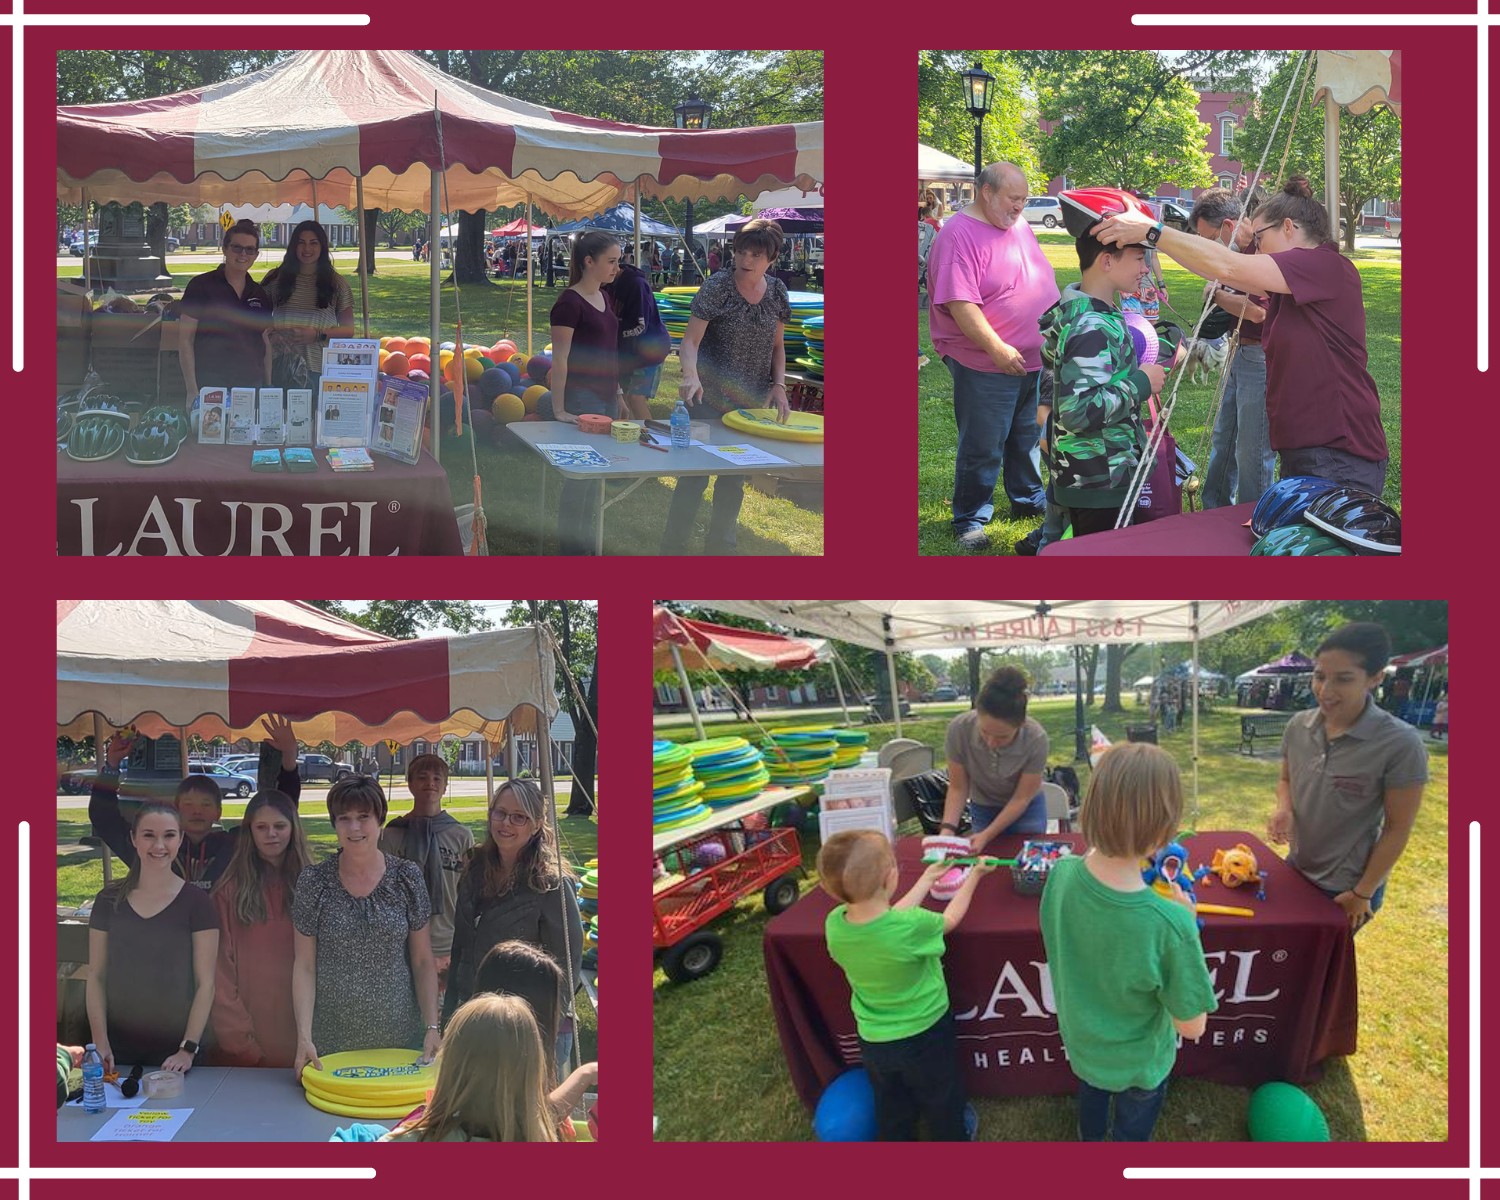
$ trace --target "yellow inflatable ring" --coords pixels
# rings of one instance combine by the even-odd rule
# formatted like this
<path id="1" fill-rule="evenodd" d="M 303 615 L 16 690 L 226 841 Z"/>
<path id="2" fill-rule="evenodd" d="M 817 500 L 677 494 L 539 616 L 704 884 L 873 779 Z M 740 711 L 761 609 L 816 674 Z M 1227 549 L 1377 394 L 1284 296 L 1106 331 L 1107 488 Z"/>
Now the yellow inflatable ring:
<path id="1" fill-rule="evenodd" d="M 785 424 L 778 422 L 773 408 L 738 409 L 724 415 L 723 424 L 728 428 L 770 439 L 817 443 L 824 442 L 823 415 L 793 411 Z"/>
<path id="2" fill-rule="evenodd" d="M 381 1120 L 401 1118 L 409 1114 L 417 1105 L 411 1104 L 399 1107 L 379 1108 L 365 1108 L 326 1100 L 310 1092 L 305 1092 L 305 1098 L 310 1105 L 322 1111 L 336 1115 L 361 1119 Z"/>

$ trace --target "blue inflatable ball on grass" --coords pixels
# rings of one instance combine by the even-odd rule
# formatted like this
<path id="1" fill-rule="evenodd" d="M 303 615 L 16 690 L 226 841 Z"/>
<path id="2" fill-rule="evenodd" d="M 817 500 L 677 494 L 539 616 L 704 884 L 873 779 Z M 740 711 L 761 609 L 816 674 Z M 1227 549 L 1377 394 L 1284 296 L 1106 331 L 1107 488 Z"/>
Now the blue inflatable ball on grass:
<path id="1" fill-rule="evenodd" d="M 814 1134 L 820 1142 L 856 1142 L 876 1140 L 877 1129 L 873 1088 L 865 1071 L 858 1068 L 847 1071 L 834 1080 L 824 1091 L 816 1106 L 813 1121 Z"/>
<path id="2" fill-rule="evenodd" d="M 1326 1142 L 1331 1139 L 1326 1119 L 1316 1103 L 1300 1088 L 1286 1082 L 1270 1082 L 1259 1086 L 1251 1096 L 1248 1114 L 1249 1139 L 1258 1142 Z"/>
<path id="3" fill-rule="evenodd" d="M 536 414 L 542 421 L 552 421 L 556 419 L 550 390 L 539 397 L 537 401 Z"/>
<path id="4" fill-rule="evenodd" d="M 492 440 L 492 430 L 495 423 L 492 413 L 484 408 L 475 408 L 470 417 L 475 438 L 483 440 Z"/>
<path id="5" fill-rule="evenodd" d="M 529 359 L 526 365 L 527 374 L 533 382 L 544 383 L 551 368 L 552 362 L 550 357 L 545 355 L 536 355 Z"/>
<path id="6" fill-rule="evenodd" d="M 511 390 L 511 382 L 508 374 L 498 367 L 493 367 L 482 372 L 477 384 L 479 394 L 486 403 L 492 403 L 498 396 Z"/>

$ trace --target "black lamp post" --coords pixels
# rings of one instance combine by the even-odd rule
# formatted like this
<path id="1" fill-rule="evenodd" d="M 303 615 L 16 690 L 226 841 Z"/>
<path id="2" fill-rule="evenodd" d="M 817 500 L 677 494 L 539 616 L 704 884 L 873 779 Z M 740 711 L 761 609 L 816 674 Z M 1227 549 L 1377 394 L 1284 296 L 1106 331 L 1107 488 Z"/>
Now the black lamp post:
<path id="1" fill-rule="evenodd" d="M 1084 763 L 1089 762 L 1089 749 L 1090 741 L 1089 732 L 1085 725 L 1083 690 L 1082 649 L 1081 645 L 1074 645 L 1075 666 L 1075 762 Z"/>
<path id="2" fill-rule="evenodd" d="M 995 78 L 976 63 L 971 69 L 960 74 L 964 88 L 965 104 L 975 123 L 974 162 L 977 200 L 978 178 L 982 169 L 982 121 L 992 107 Z"/>
<path id="3" fill-rule="evenodd" d="M 710 106 L 700 99 L 693 91 L 687 100 L 674 107 L 676 127 L 685 130 L 706 130 L 709 126 Z M 693 229 L 694 225 L 692 200 L 688 198 L 685 209 L 685 244 L 695 272 L 701 279 L 702 273 L 698 265 L 693 239 Z"/>

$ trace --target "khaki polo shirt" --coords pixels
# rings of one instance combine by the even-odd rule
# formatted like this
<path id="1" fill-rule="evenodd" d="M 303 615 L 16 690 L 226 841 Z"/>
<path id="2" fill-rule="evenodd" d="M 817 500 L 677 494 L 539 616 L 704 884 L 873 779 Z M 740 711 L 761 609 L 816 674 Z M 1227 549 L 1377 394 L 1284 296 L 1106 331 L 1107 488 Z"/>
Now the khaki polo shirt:
<path id="1" fill-rule="evenodd" d="M 970 781 L 970 803 L 984 807 L 1001 808 L 1013 798 L 1019 778 L 1026 773 L 1041 773 L 1045 768 L 1049 746 L 1048 736 L 1041 724 L 1028 716 L 1012 744 L 997 751 L 986 745 L 980 733 L 977 710 L 972 710 L 950 721 L 946 737 L 946 758 L 949 763 L 956 762 L 963 767 Z"/>
<path id="2" fill-rule="evenodd" d="M 1427 782 L 1427 755 L 1418 731 L 1367 699 L 1364 712 L 1349 730 L 1330 742 L 1323 713 L 1316 709 L 1298 713 L 1289 720 L 1281 747 L 1290 778 L 1294 822 L 1288 861 L 1317 886 L 1338 893 L 1356 886 L 1383 827 L 1386 790 Z"/>

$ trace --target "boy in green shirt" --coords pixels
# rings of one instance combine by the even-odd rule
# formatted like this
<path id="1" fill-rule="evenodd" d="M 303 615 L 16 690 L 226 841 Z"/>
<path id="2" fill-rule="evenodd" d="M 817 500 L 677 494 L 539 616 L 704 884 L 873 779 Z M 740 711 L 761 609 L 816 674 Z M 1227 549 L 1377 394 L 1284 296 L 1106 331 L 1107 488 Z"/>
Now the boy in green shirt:
<path id="1" fill-rule="evenodd" d="M 879 1141 L 915 1141 L 918 1118 L 925 1118 L 931 1141 L 969 1141 L 965 1126 L 965 1091 L 959 1063 L 956 1031 L 941 963 L 945 936 L 964 917 L 979 879 L 994 868 L 991 864 L 975 864 L 943 914 L 920 908 L 933 883 L 950 868 L 941 863 L 931 864 L 910 891 L 892 903 L 900 876 L 889 840 L 876 830 L 838 832 L 821 847 L 817 865 L 822 886 L 841 903 L 826 918 L 825 933 L 831 957 L 844 971 L 850 985 L 863 1062 L 874 1092 Z"/>
<path id="2" fill-rule="evenodd" d="M 1078 1086 L 1080 1140 L 1148 1141 L 1161 1110 L 1179 1036 L 1196 1041 L 1206 1030 L 1207 1013 L 1217 1008 L 1191 901 L 1174 882 L 1170 900 L 1143 883 L 1140 861 L 1174 838 L 1182 813 L 1182 786 L 1174 760 L 1156 745 L 1139 743 L 1113 746 L 1096 765 L 1079 818 L 1089 853 L 1060 860 L 1051 871 L 1042 898 L 1040 918 L 1062 1039 Z"/>

